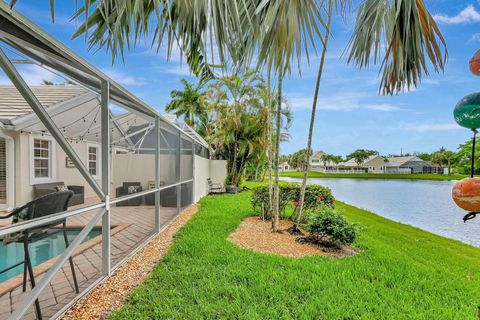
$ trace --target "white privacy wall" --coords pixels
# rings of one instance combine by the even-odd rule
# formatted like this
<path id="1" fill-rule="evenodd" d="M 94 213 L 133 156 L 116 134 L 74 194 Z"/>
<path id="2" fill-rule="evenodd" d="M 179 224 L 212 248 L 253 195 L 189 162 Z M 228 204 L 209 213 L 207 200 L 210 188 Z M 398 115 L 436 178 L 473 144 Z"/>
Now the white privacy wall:
<path id="1" fill-rule="evenodd" d="M 194 177 L 195 175 L 194 184 L 194 202 L 198 201 L 204 196 L 208 193 L 207 179 L 210 175 L 210 168 L 209 164 L 210 160 L 196 155 L 194 157 Z"/>
<path id="2" fill-rule="evenodd" d="M 112 191 L 114 192 L 116 187 L 120 186 L 124 182 L 129 182 L 136 181 L 140 182 L 145 189 L 149 181 L 155 179 L 154 172 L 155 172 L 154 159 L 154 155 L 144 154 L 120 154 L 114 156 L 112 160 L 113 164 L 112 171 Z M 194 158 L 194 167 L 193 171 L 194 177 L 194 202 L 198 201 L 208 193 L 207 177 L 211 177 L 213 183 L 219 183 L 223 184 L 225 180 L 227 172 L 226 167 L 226 161 L 222 160 L 211 160 L 195 155 Z M 172 161 L 170 161 L 166 155 L 161 155 L 160 159 L 161 181 L 171 181 L 172 177 L 175 173 L 175 168 L 171 167 Z"/>
<path id="3" fill-rule="evenodd" d="M 217 183 L 224 184 L 227 176 L 227 161 L 225 160 L 210 160 L 210 177 L 213 183 Z"/>
<path id="4" fill-rule="evenodd" d="M 225 160 L 209 160 L 199 156 L 194 155 L 194 174 L 195 178 L 194 183 L 194 200 L 195 202 L 199 201 L 202 197 L 208 194 L 208 189 L 207 178 L 211 178 L 213 183 L 217 183 L 224 184 L 227 174 L 227 164 Z"/>

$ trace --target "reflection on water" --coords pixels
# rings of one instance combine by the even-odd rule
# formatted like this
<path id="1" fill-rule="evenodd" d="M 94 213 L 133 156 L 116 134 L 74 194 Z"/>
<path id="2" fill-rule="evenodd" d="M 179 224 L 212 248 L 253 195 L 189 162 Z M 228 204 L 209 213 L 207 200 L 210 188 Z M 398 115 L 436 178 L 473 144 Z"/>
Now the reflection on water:
<path id="1" fill-rule="evenodd" d="M 338 199 L 354 206 L 371 211 L 389 219 L 421 228 L 436 234 L 461 241 L 465 243 L 480 247 L 480 217 L 463 224 L 462 218 L 466 212 L 456 206 L 451 197 L 451 190 L 456 181 L 401 180 L 333 179 L 325 179 L 309 178 L 309 183 L 319 184 L 331 188 L 334 196 Z M 282 178 L 282 180 L 292 182 L 300 182 L 302 179 L 288 178 Z"/>

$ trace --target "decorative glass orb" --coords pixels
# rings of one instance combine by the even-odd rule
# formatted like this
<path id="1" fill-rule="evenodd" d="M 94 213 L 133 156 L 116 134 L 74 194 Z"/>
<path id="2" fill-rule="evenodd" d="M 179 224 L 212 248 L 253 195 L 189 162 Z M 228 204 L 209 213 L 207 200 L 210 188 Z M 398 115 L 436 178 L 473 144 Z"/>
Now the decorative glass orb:
<path id="1" fill-rule="evenodd" d="M 467 128 L 473 129 L 480 128 L 480 93 L 475 93 L 469 95 L 465 97 L 455 106 L 454 111 L 454 117 L 456 122 L 461 126 Z"/>
<path id="2" fill-rule="evenodd" d="M 478 50 L 473 56 L 470 61 L 469 64 L 470 71 L 475 75 L 478 76 L 480 76 L 480 50 Z"/>
<path id="3" fill-rule="evenodd" d="M 469 178 L 463 179 L 457 182 L 454 186 L 452 190 L 452 197 L 456 204 L 461 208 L 467 211 L 472 212 L 480 212 L 480 178 L 476 177 L 474 178 Z"/>

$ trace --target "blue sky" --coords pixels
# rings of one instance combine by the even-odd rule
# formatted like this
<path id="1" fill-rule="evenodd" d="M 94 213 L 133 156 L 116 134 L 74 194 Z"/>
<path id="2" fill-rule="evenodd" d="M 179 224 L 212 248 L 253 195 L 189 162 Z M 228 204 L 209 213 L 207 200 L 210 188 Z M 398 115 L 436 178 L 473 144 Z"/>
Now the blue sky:
<path id="1" fill-rule="evenodd" d="M 359 70 L 348 64 L 342 54 L 353 30 L 354 14 L 345 17 L 335 17 L 332 33 L 333 37 L 330 44 L 320 91 L 319 106 L 313 141 L 313 150 L 323 150 L 330 153 L 344 155 L 358 148 L 376 149 L 382 154 L 394 154 L 402 152 L 431 152 L 443 146 L 455 150 L 458 145 L 470 137 L 470 132 L 457 126 L 452 115 L 455 104 L 466 95 L 480 90 L 480 78 L 475 77 L 468 71 L 468 61 L 476 50 L 480 49 L 480 0 L 426 0 L 427 5 L 437 21 L 446 39 L 449 51 L 449 58 L 445 72 L 441 74 L 432 74 L 414 91 L 393 96 L 378 96 L 378 66 L 372 65 L 368 70 Z M 112 66 L 110 55 L 105 50 L 89 51 L 84 38 L 72 40 L 71 36 L 76 27 L 68 18 L 73 12 L 73 1 L 56 1 L 57 21 L 52 25 L 48 5 L 49 1 L 19 0 L 16 9 L 39 25 L 76 52 L 160 111 L 168 101 L 170 91 L 180 87 L 180 78 L 195 79 L 190 77 L 187 66 L 181 66 L 178 55 L 174 55 L 170 62 L 166 62 L 164 50 L 157 54 L 143 43 L 125 54 L 125 65 L 120 59 Z M 282 145 L 282 153 L 291 153 L 305 146 L 318 58 L 313 58 L 310 65 L 304 64 L 301 77 L 295 73 L 285 82 L 284 91 L 292 106 L 294 121 L 290 131 L 292 139 Z M 43 79 L 57 81 L 55 76 L 33 66 L 25 66 L 22 71 L 31 84 L 40 83 Z M 6 83 L 7 79 L 0 72 L 0 83 Z"/>

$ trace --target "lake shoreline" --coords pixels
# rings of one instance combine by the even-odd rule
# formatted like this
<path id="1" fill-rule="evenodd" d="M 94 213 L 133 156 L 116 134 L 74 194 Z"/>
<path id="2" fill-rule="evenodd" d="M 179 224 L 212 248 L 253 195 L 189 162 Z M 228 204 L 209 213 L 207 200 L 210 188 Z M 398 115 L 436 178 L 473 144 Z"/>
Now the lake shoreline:
<path id="1" fill-rule="evenodd" d="M 455 181 L 445 181 L 393 179 L 330 179 L 309 178 L 308 183 L 318 184 L 330 188 L 336 199 L 360 209 L 371 212 L 395 222 L 412 226 L 443 237 L 456 240 L 480 248 L 480 221 L 472 220 L 465 224 L 462 219 L 466 212 L 455 205 L 450 194 Z M 282 177 L 281 181 L 301 183 L 301 178 L 294 178 Z"/>
<path id="2" fill-rule="evenodd" d="M 453 181 L 460 180 L 469 176 L 466 175 L 456 174 L 446 175 L 448 174 L 381 174 L 383 173 L 375 174 L 371 173 L 359 174 L 331 173 L 326 173 L 314 172 L 310 171 L 308 174 L 308 178 L 333 179 L 367 179 L 390 180 L 422 180 L 445 181 Z M 279 177 L 298 178 L 303 178 L 303 172 L 296 172 L 281 172 Z"/>

